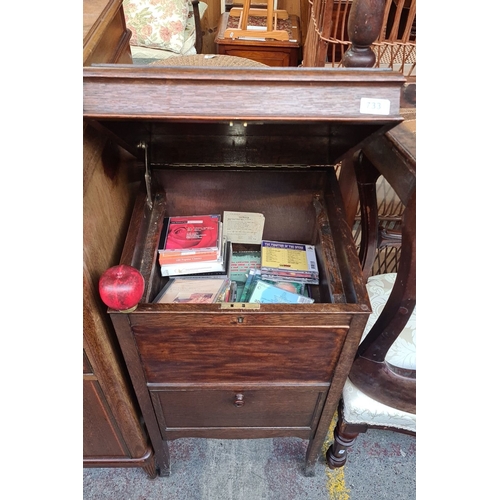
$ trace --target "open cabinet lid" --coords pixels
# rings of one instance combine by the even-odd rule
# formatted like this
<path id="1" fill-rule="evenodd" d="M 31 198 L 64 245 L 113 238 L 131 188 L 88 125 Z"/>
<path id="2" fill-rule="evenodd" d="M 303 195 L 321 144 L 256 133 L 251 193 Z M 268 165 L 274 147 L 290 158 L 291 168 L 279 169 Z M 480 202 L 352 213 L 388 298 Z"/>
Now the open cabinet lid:
<path id="1" fill-rule="evenodd" d="M 376 121 L 382 124 L 392 122 L 399 123 L 403 118 L 399 115 L 400 93 L 405 80 L 401 74 L 386 70 L 358 69 L 293 68 L 199 67 L 176 67 L 115 65 L 83 67 L 83 111 L 86 118 L 146 118 L 220 121 L 224 120 L 315 121 Z"/>
<path id="2" fill-rule="evenodd" d="M 108 130 L 132 152 L 140 142 L 150 143 L 154 128 L 163 128 L 163 135 L 171 140 L 177 134 L 177 141 L 186 141 L 183 148 L 188 157 L 182 161 L 197 162 L 197 157 L 190 158 L 189 137 L 196 137 L 194 144 L 200 144 L 199 138 L 211 135 L 212 145 L 209 156 L 204 153 L 205 161 L 218 162 L 215 145 L 218 141 L 227 148 L 227 136 L 249 137 L 253 126 L 261 126 L 260 137 L 278 136 L 282 149 L 288 148 L 295 163 L 312 164 L 326 158 L 329 163 L 336 161 L 373 134 L 385 132 L 403 120 L 399 113 L 401 89 L 406 79 L 401 74 L 387 70 L 304 68 L 173 67 L 117 65 L 102 65 L 83 68 L 83 116 Z M 329 154 L 301 154 L 306 149 L 311 150 L 316 147 L 311 140 L 320 136 Z M 260 163 L 261 154 L 249 155 L 247 141 L 245 155 L 236 155 L 236 160 Z M 143 123 L 140 127 L 130 127 L 130 121 Z M 235 152 L 243 141 L 233 141 Z M 252 141 L 257 150 L 265 144 Z M 188 130 L 177 127 L 192 124 Z"/>

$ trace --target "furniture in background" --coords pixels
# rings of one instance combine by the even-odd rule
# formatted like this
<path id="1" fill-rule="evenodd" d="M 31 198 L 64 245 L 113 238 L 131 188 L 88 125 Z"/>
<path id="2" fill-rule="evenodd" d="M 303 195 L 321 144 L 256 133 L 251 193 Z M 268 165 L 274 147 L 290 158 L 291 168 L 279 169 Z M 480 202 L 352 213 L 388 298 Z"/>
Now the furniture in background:
<path id="1" fill-rule="evenodd" d="M 83 65 L 88 66 L 94 63 L 131 63 L 132 59 L 129 41 L 132 33 L 127 29 L 121 0 L 84 0 L 83 7 Z"/>
<path id="2" fill-rule="evenodd" d="M 100 275 L 118 258 L 125 236 L 132 208 L 132 198 L 135 194 L 127 166 L 129 161 L 101 134 L 84 121 L 83 144 L 83 216 L 84 220 L 83 251 L 84 260 L 83 267 L 83 467 L 142 467 L 151 478 L 156 476 L 154 457 L 122 356 L 118 347 L 115 333 L 97 292 L 97 285 Z M 128 41 L 130 34 L 125 25 L 121 0 L 84 0 L 83 65 L 95 63 L 132 63 Z"/>
<path id="3" fill-rule="evenodd" d="M 266 67 L 265 65 L 253 60 L 240 57 L 236 57 L 223 55 L 205 54 L 199 54 L 195 55 L 172 58 L 168 58 L 164 60 L 158 60 L 150 63 L 150 66 L 193 66 L 198 67 L 202 66 L 231 68 L 229 67 Z"/>
<path id="4" fill-rule="evenodd" d="M 309 23 L 305 40 L 303 65 L 309 67 L 330 65 L 334 67 L 371 67 L 390 68 L 405 75 L 410 83 L 416 80 L 416 0 L 373 0 L 369 1 L 349 0 L 312 0 Z"/>
<path id="5" fill-rule="evenodd" d="M 369 142 L 354 155 L 353 161 L 342 165 L 344 177 L 342 186 L 348 202 L 353 199 L 348 193 L 355 188 L 347 183 L 346 178 L 357 181 L 361 211 L 362 237 L 360 251 L 360 258 L 373 312 L 369 319 L 343 391 L 338 411 L 338 421 L 334 431 L 334 441 L 327 451 L 327 464 L 332 468 L 344 466 L 347 458 L 347 449 L 352 446 L 358 434 L 372 428 L 416 434 L 416 273 L 416 168 L 415 135 L 400 125 L 376 140 Z M 394 189 L 405 208 L 402 219 L 401 232 L 387 231 L 379 226 L 376 181 L 381 175 Z M 392 245 L 401 247 L 397 272 L 370 276 L 378 248 Z"/>
<path id="6" fill-rule="evenodd" d="M 147 63 L 156 60 L 202 53 L 203 46 L 202 27 L 202 20 L 208 7 L 207 3 L 196 0 L 162 0 L 158 1 L 144 0 L 123 0 L 123 5 L 126 23 L 132 34 L 130 42 L 133 60 L 137 63 Z"/>
<path id="7" fill-rule="evenodd" d="M 300 36 L 301 40 L 305 40 L 305 33 L 302 32 L 303 28 L 308 26 L 309 12 L 310 7 L 309 0 L 277 0 L 276 8 L 284 10 L 288 13 L 288 15 L 296 15 L 301 21 L 301 32 Z M 242 7 L 243 3 L 243 0 L 225 0 L 225 8 L 223 11 L 229 12 L 234 7 Z M 251 6 L 259 8 L 267 8 L 267 0 L 251 0 Z"/>
<path id="8" fill-rule="evenodd" d="M 290 15 L 288 19 L 277 19 L 277 29 L 288 33 L 288 40 L 279 40 L 259 38 L 259 32 L 255 30 L 255 37 L 241 38 L 229 38 L 224 36 L 229 28 L 238 29 L 239 17 L 231 16 L 229 12 L 225 12 L 221 17 L 215 41 L 217 53 L 233 56 L 243 57 L 255 60 L 269 66 L 298 66 L 301 56 L 301 50 L 300 19 L 295 15 Z M 256 16 L 249 16 L 249 25 L 266 27 L 266 17 Z"/>
<path id="9" fill-rule="evenodd" d="M 278 24 L 278 19 L 288 19 L 288 11 L 276 8 L 277 0 L 267 0 L 267 4 L 254 6 L 249 2 L 252 0 L 243 0 L 243 6 L 232 8 L 229 12 L 229 17 L 239 17 L 239 24 L 235 27 L 229 26 L 224 33 L 224 38 L 243 38 L 248 37 L 253 38 L 256 34 L 255 30 L 257 29 L 259 37 L 265 39 L 288 41 L 290 36 L 286 29 Z M 256 26 L 250 23 L 250 16 L 261 18 L 263 22 Z"/>

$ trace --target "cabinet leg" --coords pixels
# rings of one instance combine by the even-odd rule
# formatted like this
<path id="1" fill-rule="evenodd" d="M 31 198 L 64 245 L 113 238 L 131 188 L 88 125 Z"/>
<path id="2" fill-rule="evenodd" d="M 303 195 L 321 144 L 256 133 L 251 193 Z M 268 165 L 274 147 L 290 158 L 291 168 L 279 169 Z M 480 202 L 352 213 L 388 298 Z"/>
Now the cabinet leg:
<path id="1" fill-rule="evenodd" d="M 171 472 L 170 467 L 167 468 L 163 467 L 165 468 L 160 468 L 158 472 L 160 477 L 166 477 L 170 476 Z"/>
<path id="2" fill-rule="evenodd" d="M 155 461 L 153 456 L 152 456 L 150 461 L 148 461 L 148 463 L 143 466 L 143 469 L 147 474 L 150 479 L 155 479 L 158 475 L 158 470 L 157 472 Z"/>
<path id="3" fill-rule="evenodd" d="M 307 477 L 314 477 L 315 475 L 316 461 L 313 463 L 306 461 L 306 463 L 304 469 L 304 475 Z"/>
<path id="4" fill-rule="evenodd" d="M 318 448 L 318 440 L 310 440 L 306 453 L 305 458 L 304 475 L 307 477 L 311 477 L 315 476 L 315 469 L 317 462 L 319 453 Z"/>
<path id="5" fill-rule="evenodd" d="M 160 477 L 166 477 L 170 476 L 171 470 L 170 463 L 170 459 L 168 447 L 167 442 L 162 441 L 160 446 L 155 450 L 156 454 L 156 461 L 158 472 Z"/>

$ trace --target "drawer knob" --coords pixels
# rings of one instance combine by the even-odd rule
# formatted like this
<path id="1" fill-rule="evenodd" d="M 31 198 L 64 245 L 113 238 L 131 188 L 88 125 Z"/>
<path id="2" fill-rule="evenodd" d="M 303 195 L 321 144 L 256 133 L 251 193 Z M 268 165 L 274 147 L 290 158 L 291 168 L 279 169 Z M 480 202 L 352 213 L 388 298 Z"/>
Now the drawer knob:
<path id="1" fill-rule="evenodd" d="M 244 404 L 244 395 L 242 394 L 236 394 L 235 397 L 234 405 L 237 407 L 242 407 Z"/>

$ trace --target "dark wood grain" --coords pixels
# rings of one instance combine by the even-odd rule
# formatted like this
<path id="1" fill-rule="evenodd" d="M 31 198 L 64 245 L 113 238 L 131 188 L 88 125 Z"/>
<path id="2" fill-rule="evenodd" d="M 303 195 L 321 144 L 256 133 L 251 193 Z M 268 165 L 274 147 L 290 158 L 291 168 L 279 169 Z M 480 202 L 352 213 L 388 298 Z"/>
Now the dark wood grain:
<path id="1" fill-rule="evenodd" d="M 400 122 L 399 108 L 401 88 L 405 80 L 402 75 L 382 70 L 338 70 L 270 68 L 222 68 L 156 67 L 84 67 L 84 116 L 90 118 L 135 117 L 145 119 L 151 118 L 213 121 L 229 120 L 265 122 L 271 120 L 300 121 L 335 121 L 379 124 Z M 360 100 L 362 98 L 388 99 L 391 103 L 389 115 L 381 116 L 360 113 Z M 189 95 L 189 99 L 178 101 L 181 95 Z"/>
<path id="2" fill-rule="evenodd" d="M 328 382 L 332 375 L 333 369 L 348 330 L 325 328 L 320 329 L 302 326 L 291 326 L 286 322 L 280 327 L 257 328 L 253 327 L 221 328 L 212 329 L 207 326 L 201 326 L 199 321 L 193 322 L 189 332 L 179 328 L 170 328 L 167 322 L 154 328 L 147 317 L 136 316 L 137 325 L 134 330 L 137 346 L 148 382 L 159 382 L 180 383 L 185 380 L 200 383 L 206 380 L 221 382 L 253 382 L 264 381 L 299 382 L 303 380 L 306 372 L 308 381 Z M 313 366 L 310 359 L 316 360 Z"/>
<path id="3" fill-rule="evenodd" d="M 351 380 L 366 393 L 378 401 L 406 412 L 416 413 L 416 370 L 403 370 L 395 371 L 385 360 L 385 356 L 407 323 L 415 307 L 416 299 L 416 194 L 414 190 L 406 206 L 403 218 L 400 265 L 392 292 L 383 310 L 372 328 L 359 347 L 356 360 L 351 369 L 350 376 Z"/>
<path id="4" fill-rule="evenodd" d="M 147 141 L 152 175 L 152 207 L 147 206 L 143 185 L 134 208 L 120 262 L 138 268 L 145 280 L 145 292 L 136 310 L 127 314 L 109 311 L 162 475 L 170 473 L 167 440 L 182 437 L 246 438 L 296 435 L 310 441 L 305 460 L 307 476 L 312 474 L 357 349 L 370 308 L 360 266 L 335 173 L 335 162 L 400 123 L 399 98 L 404 77 L 384 71 L 332 71 L 279 68 L 136 68 L 123 66 L 84 68 L 84 118 L 94 121 L 96 131 L 124 146 L 134 157 L 138 172 L 145 172 L 140 142 Z M 163 217 L 185 213 L 221 213 L 225 210 L 261 212 L 266 218 L 264 238 L 313 244 L 317 246 L 321 280 L 312 292 L 314 305 L 263 304 L 257 309 L 222 309 L 220 304 L 157 304 L 151 302 L 167 280 L 160 275 L 156 250 Z M 386 115 L 368 115 L 360 112 L 361 97 L 389 99 L 391 111 Z M 242 393 L 243 404 L 235 407 L 233 398 Z"/>
<path id="5" fill-rule="evenodd" d="M 168 439 L 189 429 L 205 430 L 209 438 L 211 428 L 232 428 L 236 438 L 239 429 L 245 428 L 260 431 L 267 429 L 273 432 L 281 430 L 288 435 L 293 435 L 294 430 L 301 434 L 307 429 L 310 433 L 314 426 L 315 417 L 320 413 L 328 385 L 321 387 L 283 387 L 279 386 L 258 388 L 248 388 L 244 384 L 228 389 L 209 389 L 205 387 L 176 389 L 176 390 L 154 389 L 151 393 L 164 438 Z M 241 406 L 235 405 L 236 400 Z"/>
<path id="6" fill-rule="evenodd" d="M 170 475 L 170 457 L 168 448 L 163 441 L 159 430 L 157 426 L 156 419 L 149 394 L 146 384 L 146 380 L 140 365 L 139 356 L 137 351 L 127 315 L 120 313 L 115 313 L 110 315 L 115 329 L 119 333 L 118 338 L 121 350 L 125 360 L 135 393 L 139 403 L 151 443 L 155 452 L 155 462 L 160 476 L 166 476 Z"/>
<path id="7" fill-rule="evenodd" d="M 331 424 L 334 415 L 339 403 L 344 385 L 351 368 L 367 320 L 367 316 L 357 315 L 352 318 L 350 333 L 347 337 L 335 368 L 327 398 L 319 421 L 316 429 L 314 438 L 310 440 L 306 454 L 305 472 L 306 476 L 310 476 L 314 474 L 314 468 L 318 456 L 324 443 L 325 437 Z"/>

